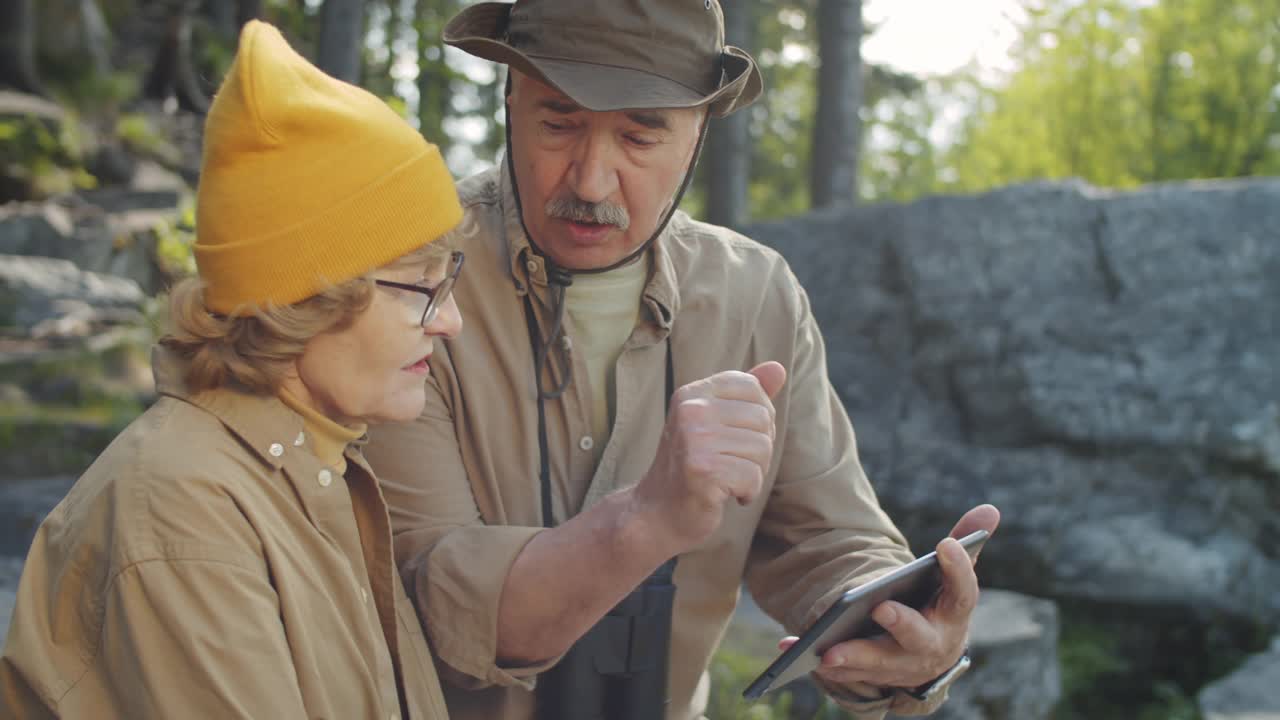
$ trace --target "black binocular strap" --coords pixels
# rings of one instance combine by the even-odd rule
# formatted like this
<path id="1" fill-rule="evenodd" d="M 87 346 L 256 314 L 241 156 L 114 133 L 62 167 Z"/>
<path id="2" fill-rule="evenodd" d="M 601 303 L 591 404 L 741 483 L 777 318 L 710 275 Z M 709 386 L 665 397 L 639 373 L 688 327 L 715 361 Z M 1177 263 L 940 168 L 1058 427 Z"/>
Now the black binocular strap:
<path id="1" fill-rule="evenodd" d="M 537 392 L 538 426 L 538 436 L 540 464 L 541 513 L 544 527 L 555 527 L 555 522 L 552 504 L 552 493 L 549 463 L 549 448 L 547 433 L 544 395 L 541 390 L 540 365 L 535 362 L 535 388 Z M 525 294 L 524 301 L 526 318 L 531 345 L 536 354 L 543 344 L 533 306 L 529 294 Z M 665 376 L 666 408 L 668 413 L 675 388 L 673 358 L 670 333 L 666 341 L 666 359 Z"/>

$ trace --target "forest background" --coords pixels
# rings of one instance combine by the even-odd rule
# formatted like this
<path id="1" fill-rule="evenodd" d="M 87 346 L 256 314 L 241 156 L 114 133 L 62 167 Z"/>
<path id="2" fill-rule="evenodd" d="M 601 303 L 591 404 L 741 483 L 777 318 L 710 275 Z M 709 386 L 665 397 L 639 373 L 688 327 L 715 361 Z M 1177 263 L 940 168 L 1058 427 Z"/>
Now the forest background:
<path id="1" fill-rule="evenodd" d="M 738 228 L 834 206 L 907 202 L 930 196 L 978 193 L 1024 182 L 1078 178 L 1097 187 L 1127 189 L 1158 182 L 1280 175 L 1280 0 L 724 0 L 729 42 L 752 51 L 765 73 L 767 93 L 748 111 L 715 123 L 684 208 L 699 218 Z M 189 248 L 194 232 L 190 189 L 198 181 L 200 116 L 234 54 L 238 27 L 255 16 L 277 24 L 296 47 L 330 73 L 375 92 L 443 149 L 458 178 L 483 169 L 499 158 L 503 141 L 502 72 L 440 43 L 442 26 L 464 4 L 459 0 L 0 0 L 0 175 L 0 202 L 38 203 L 99 192 L 92 202 L 145 202 L 147 197 L 102 194 L 149 163 L 176 175 L 177 215 L 149 226 L 165 277 L 140 284 L 150 294 L 168 277 L 192 270 Z M 1068 617 L 1060 649 L 1064 695 L 1057 717 L 1195 718 L 1194 683 L 1135 676 L 1108 649 L 1107 633 Z M 113 433 L 145 406 L 145 397 L 86 394 L 78 380 L 74 397 L 37 418 L 62 428 L 96 413 Z M 739 705 L 734 694 L 762 661 L 723 652 L 717 662 L 712 718 L 795 716 L 794 708 Z M 932 37 L 940 43 L 975 29 L 955 20 L 998 4 L 1001 32 L 965 40 L 973 58 L 940 66 L 926 62 Z M 3 395 L 0 410 L 6 453 L 21 445 L 33 410 Z M 1144 684 L 1138 698 L 1118 711 L 1107 689 Z M 1226 647 L 1206 675 L 1220 675 L 1249 648 Z M 4 345 L 5 367 L 44 367 Z M 56 390 L 65 363 L 31 371 Z M 911 40 L 911 51 L 883 46 L 889 34 Z M 11 342 L 52 343 L 44 337 Z"/>
<path id="2" fill-rule="evenodd" d="M 999 65 L 974 61 L 944 73 L 915 74 L 889 64 L 861 61 L 861 42 L 874 43 L 878 24 L 864 21 L 862 2 L 852 0 L 730 0 L 724 4 L 729 42 L 753 51 L 765 73 L 768 92 L 757 106 L 717 125 L 686 208 L 712 222 L 735 226 L 855 201 L 909 200 L 932 194 L 977 192 L 1022 181 L 1076 177 L 1099 186 L 1125 188 L 1159 181 L 1270 175 L 1280 172 L 1280 6 L 1277 0 L 1016 0 L 1002 3 L 1011 38 L 989 38 L 1006 46 Z M 183 107 L 203 108 L 234 53 L 237 24 L 260 16 L 281 26 L 296 45 L 332 74 L 362 85 L 384 98 L 447 151 L 451 169 L 461 177 L 491 164 L 502 148 L 502 73 L 445 45 L 439 40 L 444 23 L 463 5 L 457 0 L 5 0 L 0 3 L 0 82 L 58 98 L 85 114 L 125 116 L 138 98 L 177 99 Z M 867 5 L 898 25 L 918 23 L 921 35 L 945 33 L 944 16 L 915 1 L 918 17 L 900 17 L 882 0 Z"/>

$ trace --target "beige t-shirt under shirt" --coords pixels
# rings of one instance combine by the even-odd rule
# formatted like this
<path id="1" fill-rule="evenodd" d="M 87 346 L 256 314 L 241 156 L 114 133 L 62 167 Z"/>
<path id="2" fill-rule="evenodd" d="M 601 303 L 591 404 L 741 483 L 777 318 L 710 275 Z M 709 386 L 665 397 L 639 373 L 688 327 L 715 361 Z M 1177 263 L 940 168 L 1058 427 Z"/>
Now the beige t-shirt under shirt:
<path id="1" fill-rule="evenodd" d="M 615 411 L 616 381 L 616 364 L 622 348 L 634 329 L 639 313 L 641 297 L 649 272 L 649 260 L 647 255 L 642 259 L 606 273 L 575 275 L 572 284 L 566 290 L 565 302 L 575 351 L 583 358 L 592 399 L 592 429 L 594 461 L 598 464 L 611 433 Z"/>

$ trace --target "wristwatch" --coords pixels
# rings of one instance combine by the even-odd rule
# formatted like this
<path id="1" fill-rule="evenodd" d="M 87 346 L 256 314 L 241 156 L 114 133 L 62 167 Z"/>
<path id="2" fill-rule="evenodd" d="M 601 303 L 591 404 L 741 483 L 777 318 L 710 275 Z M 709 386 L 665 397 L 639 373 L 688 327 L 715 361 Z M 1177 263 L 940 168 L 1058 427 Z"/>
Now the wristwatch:
<path id="1" fill-rule="evenodd" d="M 966 647 L 958 661 L 948 670 L 930 682 L 912 689 L 902 689 L 906 694 L 919 701 L 926 702 L 946 690 L 954 680 L 968 670 L 971 665 L 970 649 Z"/>

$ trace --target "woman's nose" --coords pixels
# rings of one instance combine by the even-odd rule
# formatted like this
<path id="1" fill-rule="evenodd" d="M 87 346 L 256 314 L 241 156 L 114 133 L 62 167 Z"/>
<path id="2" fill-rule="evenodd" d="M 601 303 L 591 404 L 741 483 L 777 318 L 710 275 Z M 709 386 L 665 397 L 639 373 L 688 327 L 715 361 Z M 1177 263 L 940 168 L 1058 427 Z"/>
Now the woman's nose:
<path id="1" fill-rule="evenodd" d="M 435 317 L 424 328 L 425 333 L 432 336 L 440 336 L 450 340 L 455 337 L 461 332 L 463 325 L 463 320 L 454 295 L 451 294 L 437 312 Z"/>

